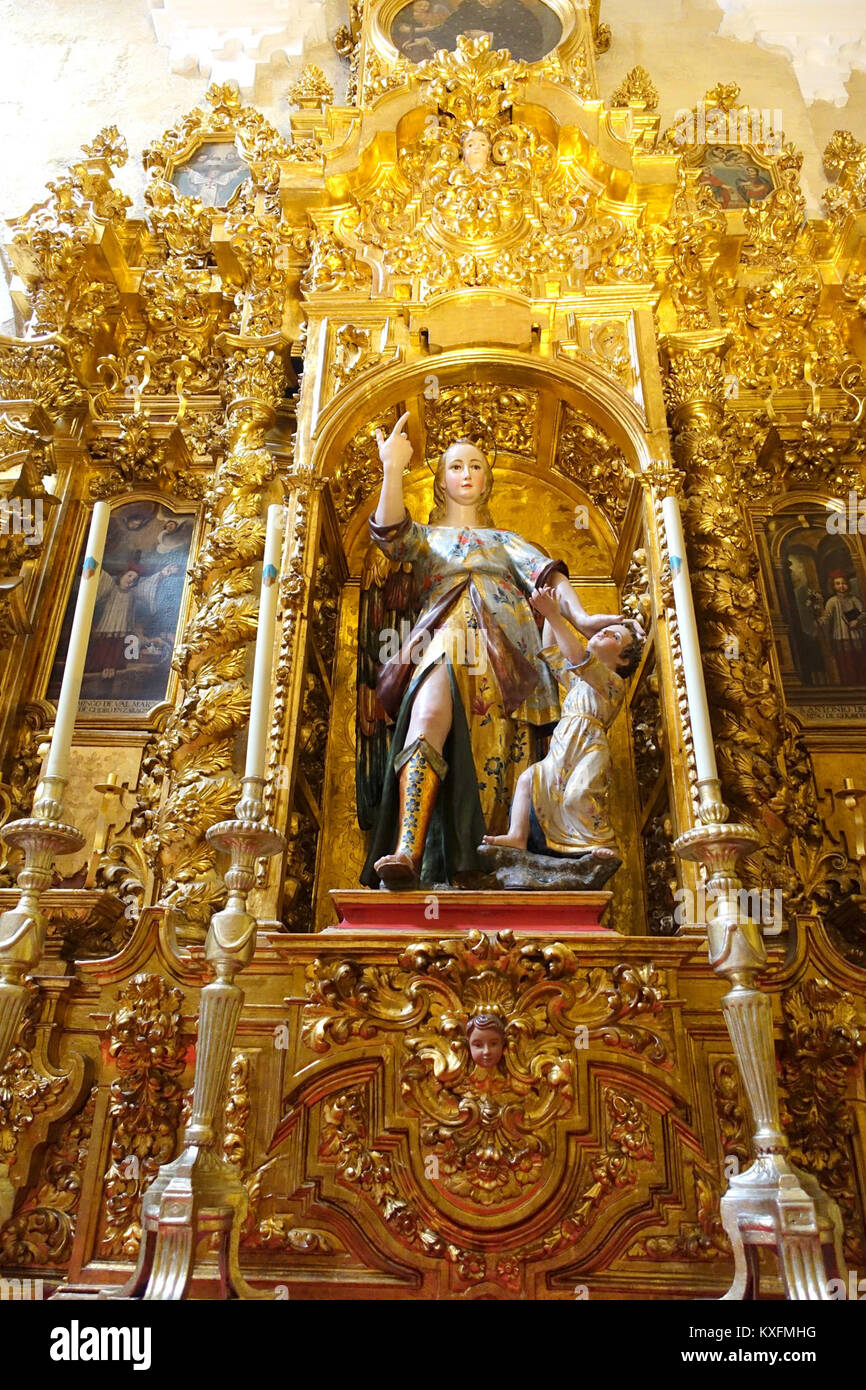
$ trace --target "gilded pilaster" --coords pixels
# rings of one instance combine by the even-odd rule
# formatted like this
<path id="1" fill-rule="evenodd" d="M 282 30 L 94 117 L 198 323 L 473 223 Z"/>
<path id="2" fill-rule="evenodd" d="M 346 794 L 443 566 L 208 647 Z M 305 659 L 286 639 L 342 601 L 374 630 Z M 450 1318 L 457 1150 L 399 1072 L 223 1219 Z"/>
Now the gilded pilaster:
<path id="1" fill-rule="evenodd" d="M 702 657 L 724 797 L 738 816 L 753 817 L 756 805 L 769 805 L 781 787 L 777 756 L 782 739 L 780 707 L 769 675 L 769 628 L 759 588 L 757 566 L 738 476 L 738 461 L 725 417 L 727 333 L 698 332 L 669 334 L 663 346 L 667 365 L 665 391 L 675 456 L 683 475 L 684 529 L 702 646 Z"/>
<path id="2" fill-rule="evenodd" d="M 225 456 L 216 470 L 206 504 L 211 525 L 191 572 L 196 609 L 173 660 L 183 682 L 183 696 L 170 717 L 158 746 L 159 772 L 166 785 L 156 821 L 146 844 L 159 865 L 160 902 L 176 914 L 186 939 L 202 940 L 209 915 L 223 900 L 223 885 L 215 867 L 214 852 L 204 841 L 204 832 L 214 821 L 228 817 L 239 791 L 237 738 L 249 720 L 248 646 L 256 634 L 256 567 L 264 552 L 264 510 L 277 497 L 275 460 L 264 442 L 287 384 L 285 345 L 280 335 L 250 339 L 227 333 L 220 341 L 225 357 L 227 446 Z"/>

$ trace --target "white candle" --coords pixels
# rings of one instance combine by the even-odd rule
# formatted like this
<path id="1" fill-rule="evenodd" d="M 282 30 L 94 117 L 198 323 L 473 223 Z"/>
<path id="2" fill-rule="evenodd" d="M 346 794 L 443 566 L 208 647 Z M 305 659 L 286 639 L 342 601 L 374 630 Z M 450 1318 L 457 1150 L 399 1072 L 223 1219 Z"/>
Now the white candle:
<path id="1" fill-rule="evenodd" d="M 87 648 L 89 642 L 110 514 L 108 502 L 98 501 L 94 507 L 85 550 L 85 554 L 53 732 L 43 776 L 67 777 L 70 751 L 78 709 Z"/>
<path id="2" fill-rule="evenodd" d="M 265 759 L 270 711 L 270 690 L 273 666 L 276 617 L 279 594 L 279 577 L 285 515 L 283 506 L 273 504 L 268 510 L 266 535 L 251 698 L 251 709 L 244 778 L 264 778 Z"/>
<path id="3" fill-rule="evenodd" d="M 718 776 L 710 717 L 701 659 L 700 647 L 679 504 L 676 496 L 667 496 L 661 501 L 670 562 L 689 712 L 698 781 L 715 780 Z"/>

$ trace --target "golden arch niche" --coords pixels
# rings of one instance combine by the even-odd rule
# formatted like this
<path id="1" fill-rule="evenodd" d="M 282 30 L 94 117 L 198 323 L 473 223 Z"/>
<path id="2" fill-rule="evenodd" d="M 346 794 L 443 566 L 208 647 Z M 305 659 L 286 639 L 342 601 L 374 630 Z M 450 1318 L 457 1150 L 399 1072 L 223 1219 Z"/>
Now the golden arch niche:
<path id="1" fill-rule="evenodd" d="M 640 484 L 634 478 L 648 449 L 633 402 L 606 381 L 600 389 L 574 371 L 530 365 L 511 354 L 475 352 L 470 365 L 463 354 L 441 354 L 373 389 L 346 392 L 340 410 L 326 411 L 314 452 L 316 470 L 327 475 L 345 562 L 333 677 L 333 698 L 320 815 L 328 830 L 319 850 L 312 924 L 319 930 L 335 922 L 330 891 L 356 887 L 367 851 L 367 837 L 359 826 L 354 788 L 359 724 L 372 691 L 357 692 L 357 647 L 362 594 L 379 552 L 372 546 L 367 523 L 377 503 L 381 474 L 375 430 L 390 431 L 400 414 L 408 410 L 413 456 L 403 488 L 409 514 L 425 522 L 433 505 L 433 469 L 443 446 L 464 432 L 486 440 L 495 459 L 491 512 L 497 527 L 517 533 L 567 565 L 572 580 L 589 611 L 627 611 L 649 620 L 649 587 Z M 610 731 L 614 768 L 611 808 L 614 830 L 623 852 L 623 865 L 610 884 L 614 894 L 609 924 L 631 934 L 647 932 L 647 875 L 641 834 L 647 793 L 638 776 L 631 704 L 639 691 L 641 705 L 655 699 L 654 658 L 652 643 L 630 690 L 629 708 Z M 537 739 L 532 757 L 543 756 L 547 739 Z"/>

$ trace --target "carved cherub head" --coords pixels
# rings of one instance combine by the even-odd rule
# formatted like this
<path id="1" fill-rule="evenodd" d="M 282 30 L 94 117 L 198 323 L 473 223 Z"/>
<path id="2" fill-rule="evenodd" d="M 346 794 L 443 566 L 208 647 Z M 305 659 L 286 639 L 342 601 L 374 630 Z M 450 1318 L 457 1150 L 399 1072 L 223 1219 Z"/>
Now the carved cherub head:
<path id="1" fill-rule="evenodd" d="M 466 131 L 462 138 L 462 153 L 463 161 L 472 173 L 480 173 L 484 171 L 490 162 L 492 150 L 491 140 L 486 131 L 478 127 L 473 127 Z"/>
<path id="2" fill-rule="evenodd" d="M 505 1046 L 505 1027 L 501 1017 L 492 1013 L 478 1013 L 470 1018 L 466 1026 L 466 1031 L 471 1059 L 476 1065 L 486 1068 L 496 1067 L 502 1058 Z"/>

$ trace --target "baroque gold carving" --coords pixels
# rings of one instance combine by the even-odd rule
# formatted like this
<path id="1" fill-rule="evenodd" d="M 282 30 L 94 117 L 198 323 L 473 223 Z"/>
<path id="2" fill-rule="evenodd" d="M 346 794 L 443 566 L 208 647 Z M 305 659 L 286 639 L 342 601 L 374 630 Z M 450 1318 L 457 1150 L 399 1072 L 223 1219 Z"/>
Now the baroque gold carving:
<path id="1" fill-rule="evenodd" d="M 548 136 L 513 119 L 513 109 L 528 67 L 489 50 L 489 40 L 460 37 L 456 53 L 443 52 L 417 66 L 415 75 L 426 103 L 438 113 L 412 143 L 399 148 L 395 170 L 361 202 L 358 235 L 373 247 L 392 276 L 413 278 L 423 298 L 426 292 L 471 286 L 503 286 L 530 293 L 543 276 L 556 274 L 572 287 L 582 284 L 584 270 L 592 282 L 645 279 L 649 273 L 643 234 L 637 222 L 627 224 L 603 212 L 596 195 L 558 160 L 556 146 Z"/>
<path id="2" fill-rule="evenodd" d="M 32 1183 L 16 1213 L 0 1230 L 0 1268 L 61 1268 L 69 1262 L 82 1191 L 82 1180 L 91 1139 L 97 1093 L 94 1085 L 81 1112 L 64 1122 L 58 1136 L 45 1150 L 36 1181 Z"/>
<path id="3" fill-rule="evenodd" d="M 93 317 L 117 309 L 118 291 L 111 280 L 96 280 L 88 276 L 88 252 L 102 240 L 106 226 L 114 228 L 123 223 L 130 200 L 115 188 L 111 180 L 112 169 L 123 165 L 127 157 L 126 143 L 114 127 L 106 127 L 83 152 L 85 157 L 49 185 L 49 197 L 11 224 L 15 261 L 30 291 L 32 312 L 29 328 L 30 336 L 59 333 L 81 371 L 93 358 Z"/>
<path id="4" fill-rule="evenodd" d="M 206 98 L 209 108 L 197 107 L 186 115 L 172 128 L 145 150 L 143 157 L 144 166 L 155 177 L 164 179 L 174 166 L 209 138 L 235 136 L 244 157 L 253 164 L 286 157 L 289 149 L 286 141 L 255 107 L 243 105 L 237 83 L 214 84 L 207 89 Z"/>
<path id="5" fill-rule="evenodd" d="M 695 1165 L 692 1172 L 696 1220 L 681 1223 L 675 1234 L 645 1237 L 628 1250 L 629 1258 L 646 1258 L 652 1261 L 711 1261 L 730 1257 L 730 1242 L 723 1228 L 719 1207 L 721 1191 L 717 1183 Z"/>
<path id="6" fill-rule="evenodd" d="M 376 440 L 376 429 L 381 428 L 389 434 L 396 421 L 396 409 L 390 409 L 362 428 L 346 446 L 330 481 L 336 514 L 340 523 L 345 523 L 377 484 L 380 470 Z"/>
<path id="7" fill-rule="evenodd" d="M 623 519 L 633 479 L 633 475 L 620 449 L 590 417 L 569 407 L 565 411 L 562 427 L 559 433 L 555 463 L 556 469 L 566 477 L 579 484 L 595 504 L 605 512 L 614 526 L 618 527 Z"/>
<path id="8" fill-rule="evenodd" d="M 282 355 L 266 340 L 241 341 L 226 363 L 231 396 L 227 412 L 228 452 L 215 473 L 208 504 L 212 525 L 190 574 L 197 607 L 172 662 L 183 681 L 183 694 L 157 745 L 157 759 L 143 786 L 145 800 L 157 794 L 153 783 L 168 781 L 153 826 L 144 841 L 146 851 L 159 863 L 163 883 L 161 902 L 175 910 L 190 932 L 203 938 L 207 922 L 224 895 L 224 883 L 215 866 L 214 850 L 204 840 L 205 829 L 229 815 L 237 797 L 238 783 L 232 762 L 234 735 L 248 722 L 250 694 L 246 678 L 246 645 L 255 636 L 257 607 L 255 569 L 264 549 L 263 491 L 276 473 L 273 457 L 264 446 L 264 434 L 286 378 Z"/>
<path id="9" fill-rule="evenodd" d="M 589 1159 L 588 1166 L 592 1181 L 586 1185 L 565 1219 L 556 1225 L 544 1241 L 544 1253 L 549 1254 L 572 1245 L 578 1240 L 611 1193 L 633 1186 L 636 1181 L 635 1163 L 650 1162 L 655 1158 L 650 1137 L 647 1110 L 643 1103 L 610 1087 L 605 1087 L 603 1092 L 606 1126 L 605 1144 Z"/>
<path id="10" fill-rule="evenodd" d="M 232 1060 L 229 1075 L 224 1120 L 223 1154 L 228 1161 L 237 1165 L 242 1171 L 246 1169 L 247 1151 L 247 1132 L 251 1114 L 250 1077 L 250 1060 L 245 1054 L 237 1053 Z"/>
<path id="11" fill-rule="evenodd" d="M 333 87 L 320 67 L 312 63 L 305 66 L 299 78 L 289 87 L 288 98 L 291 103 L 302 108 L 308 107 L 313 108 L 329 104 L 333 101 L 334 93 Z"/>
<path id="12" fill-rule="evenodd" d="M 481 1282 L 487 1273 L 486 1257 L 467 1251 L 447 1241 L 428 1227 L 416 1207 L 401 1195 L 388 1154 L 372 1147 L 368 1101 L 362 1089 L 350 1089 L 324 1102 L 322 1108 L 320 1156 L 334 1163 L 338 1177 L 343 1183 L 357 1188 L 378 1208 L 387 1226 L 399 1241 L 430 1256 L 447 1260 L 454 1265 L 459 1276 L 468 1285 Z"/>
<path id="13" fill-rule="evenodd" d="M 291 1217 L 273 1211 L 263 1212 L 267 1198 L 265 1191 L 268 1175 L 275 1165 L 274 1160 L 268 1160 L 254 1169 L 249 1168 L 248 1130 L 252 1106 L 250 1082 L 251 1071 L 249 1057 L 238 1053 L 232 1061 L 225 1109 L 223 1152 L 228 1161 L 236 1164 L 242 1172 L 249 1197 L 249 1205 L 241 1234 L 241 1246 L 248 1250 L 291 1252 L 306 1255 L 326 1255 L 334 1252 L 335 1242 L 321 1231 L 297 1225 Z"/>
<path id="14" fill-rule="evenodd" d="M 709 189 L 698 186 L 696 194 L 690 192 L 685 173 L 681 171 L 677 191 L 668 220 L 658 228 L 654 238 L 655 255 L 664 247 L 671 259 L 666 272 L 667 287 L 676 312 L 678 329 L 692 330 L 709 327 L 718 320 L 715 292 L 718 280 L 715 264 L 720 254 L 726 223 L 724 213 L 715 201 Z"/>
<path id="15" fill-rule="evenodd" d="M 494 975 L 501 983 L 501 1008 L 516 1019 L 534 1007 L 533 987 L 556 981 L 556 1010 L 544 1005 L 545 1021 L 515 1023 L 515 1034 L 529 1028 L 558 1042 L 559 1049 L 573 1047 L 577 1028 L 585 1027 L 587 1039 L 599 1038 L 606 1045 L 641 1055 L 658 1065 L 666 1060 L 667 1046 L 657 1023 L 667 997 L 665 981 L 651 964 L 638 970 L 623 966 L 582 972 L 575 951 L 562 943 L 518 946 L 509 931 L 490 936 L 475 930 L 464 939 L 412 945 L 401 955 L 398 969 L 363 967 L 349 957 L 335 963 L 318 961 L 307 969 L 309 1002 L 304 1007 L 302 1034 L 305 1042 L 318 1054 L 357 1038 L 367 1039 L 424 1025 L 442 1034 L 437 1046 L 453 1047 L 451 1017 L 468 1021 L 477 993 L 492 986 Z M 540 995 L 554 997 L 545 988 Z"/>
<path id="16" fill-rule="evenodd" d="M 273 815 L 278 778 L 284 791 L 300 780 L 299 763 L 303 750 L 299 727 L 304 712 L 295 703 L 290 706 L 290 695 L 295 702 L 298 694 L 293 678 L 296 666 L 308 660 L 302 641 L 306 633 L 301 620 L 309 605 L 309 587 L 307 553 L 310 542 L 310 520 L 317 486 L 308 476 L 297 474 L 287 481 L 292 488 L 280 588 L 282 624 L 274 677 L 273 711 L 264 800 L 267 814 Z M 283 921 L 289 930 L 310 930 L 312 895 L 320 814 L 318 805 L 301 804 L 296 798 L 298 813 L 292 812 L 288 818 L 283 876 Z"/>
<path id="17" fill-rule="evenodd" d="M 736 1064 L 732 1058 L 721 1058 L 714 1063 L 712 1072 L 713 1094 L 723 1153 L 726 1159 L 733 1156 L 742 1167 L 746 1165 L 750 1155 L 750 1149 L 746 1113 Z"/>
<path id="18" fill-rule="evenodd" d="M 491 1213 L 525 1204 L 562 1177 L 551 1170 L 554 1131 L 573 1106 L 578 1049 L 600 1046 L 665 1067 L 671 1045 L 660 1023 L 667 995 L 664 979 L 651 963 L 581 971 L 577 954 L 563 943 L 518 945 L 509 933 L 471 932 L 465 939 L 419 942 L 401 954 L 398 967 L 363 965 L 349 957 L 320 960 L 306 970 L 308 1002 L 302 1014 L 302 1041 L 320 1055 L 355 1042 L 382 1050 L 394 1043 L 401 1110 L 418 1118 L 420 1151 L 412 1159 L 433 1189 L 465 1213 L 467 1206 Z M 358 1088 L 324 1104 L 320 1154 L 335 1161 L 346 1182 L 359 1182 L 406 1245 L 453 1262 L 459 1282 L 497 1280 L 509 1287 L 520 1283 L 523 1258 L 538 1258 L 573 1241 L 608 1195 L 635 1182 L 634 1162 L 652 1157 L 646 1106 L 613 1085 L 602 1088 L 606 1138 L 602 1150 L 587 1156 L 587 1179 L 569 1215 L 540 1246 L 533 1241 L 500 1267 L 485 1254 L 455 1248 L 428 1224 L 371 1134 L 368 1103 Z M 494 1012 L 504 1024 L 504 1051 L 500 1064 L 486 1068 L 471 1064 L 465 1032 L 469 1018 Z"/>
<path id="19" fill-rule="evenodd" d="M 613 439 L 571 406 L 550 418 L 542 364 L 567 373 L 576 359 L 609 400 L 630 394 L 654 453 L 661 438 L 651 320 L 657 312 L 677 466 L 656 458 L 639 481 L 683 495 L 701 637 L 726 796 L 765 835 L 759 872 L 810 925 L 785 996 L 782 1061 L 792 1142 L 847 1208 L 849 1251 L 860 1251 L 848 1086 L 860 1055 L 861 1009 L 846 972 L 864 959 L 858 867 L 815 788 L 813 732 L 783 720 L 746 507 L 763 514 L 782 496 L 861 493 L 864 452 L 862 359 L 864 145 L 842 131 L 827 146 L 827 222 L 807 221 L 796 150 L 759 161 L 773 173 L 773 194 L 732 218 L 699 192 L 696 149 L 677 187 L 670 156 L 653 150 L 655 90 L 636 68 L 612 97 L 638 109 L 613 167 L 604 153 L 628 122 L 615 112 L 597 145 L 591 43 L 605 41 L 596 0 L 581 34 L 529 69 L 473 41 L 422 66 L 389 64 L 362 41 L 362 0 L 354 0 L 336 43 L 351 65 L 349 100 L 377 108 L 341 112 L 320 72 L 308 68 L 295 90 L 290 142 L 223 86 L 147 151 L 146 213 L 132 218 L 112 179 L 126 149 L 108 128 L 11 230 L 14 266 L 33 307 L 25 338 L 0 341 L 0 452 L 9 484 L 41 496 L 49 475 L 87 500 L 139 486 L 204 501 L 200 553 L 192 558 L 192 614 L 175 656 L 181 684 L 175 708 L 144 749 L 137 807 L 98 865 L 95 889 L 73 890 L 53 917 L 66 956 L 121 954 L 141 905 L 158 900 L 174 910 L 175 924 L 150 917 L 169 972 L 176 924 L 194 939 L 223 894 L 203 832 L 233 807 L 249 705 L 248 673 L 265 505 L 290 496 L 266 800 L 289 839 L 283 873 L 259 874 L 263 915 L 299 934 L 329 914 L 328 886 L 354 879 L 363 847 L 343 783 L 352 759 L 353 677 L 332 663 L 336 606 L 343 604 L 341 663 L 355 636 L 338 535 L 381 478 L 373 431 L 393 424 L 397 353 L 418 386 L 438 344 L 418 336 L 431 297 L 491 285 L 521 295 L 538 330 L 509 358 L 508 379 L 444 386 L 421 420 L 428 461 L 453 432 L 475 434 L 491 454 L 554 463 L 620 529 L 634 482 Z M 245 1056 L 270 1056 L 266 1013 L 307 987 L 310 1162 L 299 1196 L 285 1197 L 299 1157 L 254 1158 L 270 1069 L 234 1060 L 224 1142 L 251 1195 L 243 1248 L 266 1277 L 316 1257 L 319 1284 L 333 1297 L 348 1263 L 363 1288 L 376 1235 L 397 1240 L 407 1288 L 516 1295 L 553 1290 L 572 1257 L 600 1274 L 633 1251 L 651 1296 L 688 1292 L 693 1262 L 711 1280 L 726 1248 L 718 1226 L 718 1183 L 693 1136 L 677 1162 L 651 1136 L 663 1109 L 717 1117 L 723 1158 L 747 1159 L 746 1120 L 732 1061 L 712 1055 L 699 1075 L 693 1058 L 715 1032 L 708 979 L 692 959 L 676 987 L 687 1003 L 674 1030 L 666 991 L 677 942 L 621 943 L 622 966 L 602 942 L 602 968 L 575 946 L 489 939 L 408 942 L 405 950 L 325 939 L 262 942 L 261 1005 L 244 1017 Z M 135 980 L 132 957 L 85 969 L 89 1003 L 56 1011 L 50 1055 L 88 1051 L 86 1016 L 106 1017 L 124 980 L 127 1000 L 112 1013 L 114 1060 L 112 1112 L 93 1147 L 112 1146 L 105 1211 L 94 1235 L 97 1261 L 134 1251 L 142 1186 L 175 1147 L 185 1056 L 177 991 Z M 671 826 L 687 809 L 661 735 L 683 697 L 675 617 L 667 611 L 631 702 L 649 931 L 670 930 L 676 879 Z M 51 708 L 33 703 L 25 635 L 31 621 L 52 640 L 62 615 L 39 611 L 51 585 L 37 548 L 0 535 L 0 637 L 17 734 L 4 752 L 0 816 L 29 812 Z M 59 1271 L 69 1259 L 91 1108 L 55 1127 L 16 1217 L 0 1234 L 0 1260 Z M 251 171 L 227 209 L 211 209 L 172 186 L 175 171 L 207 141 L 233 142 Z M 644 618 L 671 598 L 664 538 L 647 535 L 648 567 L 638 551 L 623 584 L 623 607 Z M 20 1153 L 47 1129 L 50 1099 L 24 1066 L 2 1105 Z M 498 1068 L 478 1072 L 467 1054 L 465 1022 L 482 1001 L 505 1010 L 506 1052 Z M 307 329 L 323 349 L 297 402 L 285 353 L 304 354 Z M 312 479 L 311 459 L 345 406 L 338 432 L 351 442 Z M 646 1229 L 662 1181 L 681 1226 Z M 725 114 L 735 110 L 739 90 L 720 83 L 706 99 Z M 323 787 L 323 732 L 338 710 L 329 783 Z M 66 524 L 47 533 L 53 563 L 68 560 Z M 458 1236 L 461 1207 L 486 1234 Z M 574 1038 L 583 1027 L 593 1052 L 588 1068 Z M 690 731 L 683 720 L 681 762 L 690 767 Z"/>
<path id="20" fill-rule="evenodd" d="M 312 238 L 309 264 L 301 280 L 301 286 L 305 293 L 348 291 L 354 292 L 368 289 L 372 277 L 369 267 L 359 263 L 354 249 L 341 244 L 333 229 L 328 226 L 321 226 Z"/>
<path id="21" fill-rule="evenodd" d="M 824 191 L 823 200 L 831 218 L 840 219 L 849 213 L 854 213 L 866 204 L 866 146 L 849 131 L 836 130 L 823 152 L 823 163 L 828 176 L 835 179 L 837 183 Z"/>
<path id="22" fill-rule="evenodd" d="M 180 431 L 176 429 L 168 439 L 155 440 L 148 418 L 131 414 L 118 421 L 118 434 L 114 437 L 96 439 L 91 446 L 91 456 L 98 462 L 105 460 L 109 465 L 109 470 L 91 478 L 90 496 L 94 499 L 116 496 L 140 486 L 154 486 L 162 488 L 170 495 L 197 500 L 204 497 L 207 487 L 205 476 L 191 472 L 189 457 Z"/>
<path id="23" fill-rule="evenodd" d="M 491 458 L 499 454 L 511 454 L 531 458 L 535 456 L 540 398 L 537 392 L 483 383 L 440 388 L 433 400 L 425 399 L 424 420 L 426 434 L 425 455 L 434 468 L 450 442 L 462 436 L 477 441 Z"/>
<path id="24" fill-rule="evenodd" d="M 657 677 L 653 672 L 642 684 L 638 694 L 631 704 L 631 715 L 636 769 L 639 785 L 646 797 L 652 791 L 664 765 L 663 756 L 663 741 Z"/>
<path id="25" fill-rule="evenodd" d="M 658 106 L 659 93 L 646 70 L 641 65 L 635 65 L 612 94 L 610 100 L 610 106 L 615 107 L 627 106 L 633 102 L 640 103 L 649 110 L 653 110 Z"/>
<path id="26" fill-rule="evenodd" d="M 40 995 L 35 986 L 31 986 L 30 993 L 14 1044 L 0 1073 L 0 1161 L 8 1173 L 16 1162 L 20 1140 L 37 1117 L 53 1107 L 68 1085 L 68 1076 L 43 1075 L 34 1064 L 33 1053 L 42 1006 Z"/>
<path id="27" fill-rule="evenodd" d="M 346 60 L 349 68 L 346 97 L 347 105 L 354 105 L 358 98 L 358 82 L 361 46 L 360 36 L 361 16 L 363 8 L 363 0 L 350 0 L 349 13 L 349 24 L 340 24 L 333 38 L 334 47 L 339 56 Z"/>
<path id="28" fill-rule="evenodd" d="M 781 710 L 769 674 L 769 625 L 758 585 L 757 564 L 748 533 L 736 463 L 736 440 L 723 429 L 724 372 L 722 354 L 711 339 L 707 347 L 672 350 L 665 393 L 675 432 L 675 454 L 686 476 L 689 564 L 701 628 L 704 670 L 713 713 L 717 755 L 726 800 L 748 820 L 751 805 L 772 803 L 783 783 L 776 758 L 782 741 Z M 768 850 L 774 836 L 767 834 Z"/>
<path id="29" fill-rule="evenodd" d="M 849 1075 L 860 1064 L 864 1049 L 854 998 L 822 978 L 808 978 L 782 995 L 786 1034 L 782 1054 L 782 1114 L 792 1151 L 792 1161 L 817 1176 L 822 1186 L 839 1204 L 843 1215 L 846 1256 L 856 1268 L 864 1256 L 864 1222 L 853 1171 L 851 1144 L 855 1127 L 849 1100 Z"/>
<path id="30" fill-rule="evenodd" d="M 660 808 L 655 811 L 646 822 L 641 836 L 646 878 L 648 928 L 651 935 L 672 935 L 676 929 L 674 918 L 675 901 L 674 894 L 678 885 L 678 861 L 673 847 L 674 833 L 666 798 Z"/>
<path id="31" fill-rule="evenodd" d="M 104 1219 L 99 1244 L 100 1254 L 135 1258 L 141 1241 L 140 1209 L 142 1195 L 160 1165 L 173 1157 L 180 1123 L 183 1092 L 180 1079 L 187 1062 L 187 1045 L 182 1036 L 182 993 L 153 974 L 139 974 L 122 989 L 108 1025 L 109 1054 L 114 1060 L 118 1075 L 112 1083 L 109 1113 L 112 1120 L 110 1163 L 104 1182 Z"/>
<path id="32" fill-rule="evenodd" d="M 65 348 L 56 335 L 50 333 L 28 340 L 0 339 L 0 389 L 4 398 L 30 400 L 43 407 L 49 416 L 80 408 L 86 402 L 86 394 L 76 377 Z"/>
<path id="33" fill-rule="evenodd" d="M 382 363 L 385 354 L 373 343 L 374 330 L 370 328 L 364 329 L 348 322 L 337 328 L 334 337 L 333 359 L 331 369 L 331 384 L 334 392 L 338 392 L 351 382 Z"/>

